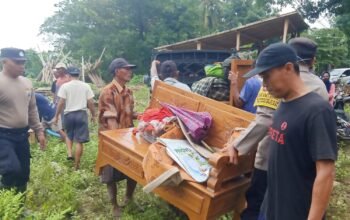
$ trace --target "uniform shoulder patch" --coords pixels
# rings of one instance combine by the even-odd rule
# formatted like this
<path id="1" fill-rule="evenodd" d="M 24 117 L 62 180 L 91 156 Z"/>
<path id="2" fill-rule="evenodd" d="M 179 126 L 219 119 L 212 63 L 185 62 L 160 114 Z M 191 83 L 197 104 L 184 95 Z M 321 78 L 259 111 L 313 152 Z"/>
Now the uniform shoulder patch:
<path id="1" fill-rule="evenodd" d="M 266 89 L 262 87 L 259 92 L 254 104 L 255 107 L 259 107 L 257 106 L 263 107 L 267 107 L 276 110 L 280 102 L 280 100 L 276 98 L 273 97 Z"/>

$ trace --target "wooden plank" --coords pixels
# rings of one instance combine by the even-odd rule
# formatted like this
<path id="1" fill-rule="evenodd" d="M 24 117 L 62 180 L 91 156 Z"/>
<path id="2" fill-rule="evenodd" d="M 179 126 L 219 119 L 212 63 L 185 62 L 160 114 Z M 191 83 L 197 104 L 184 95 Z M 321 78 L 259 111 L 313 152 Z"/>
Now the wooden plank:
<path id="1" fill-rule="evenodd" d="M 156 90 L 152 93 L 152 97 L 150 105 L 150 107 L 154 108 L 159 107 L 161 102 L 165 102 L 172 105 L 185 108 L 189 110 L 196 111 L 198 110 L 200 101 L 192 97 L 188 94 L 189 92 L 184 91 L 172 86 L 167 85 L 164 83 L 161 85 L 157 84 L 161 82 L 161 81 L 157 80 L 154 86 L 159 85 Z"/>
<path id="2" fill-rule="evenodd" d="M 201 42 L 199 40 L 197 43 L 197 50 L 201 50 L 202 46 Z"/>
<path id="3" fill-rule="evenodd" d="M 241 42 L 240 39 L 241 35 L 240 32 L 237 32 L 236 37 L 236 48 L 237 52 L 240 51 L 240 46 Z"/>
<path id="4" fill-rule="evenodd" d="M 177 88 L 167 84 L 159 80 L 155 81 L 155 88 L 158 88 L 153 92 L 151 100 L 150 107 L 159 107 L 159 101 L 166 101 L 167 103 L 175 105 L 179 107 L 184 107 L 190 110 L 198 111 L 199 107 L 199 103 L 205 103 L 210 106 L 215 106 L 219 109 L 228 113 L 233 114 L 245 121 L 250 121 L 254 119 L 255 115 L 237 108 L 233 108 L 233 107 L 222 102 L 217 101 L 197 94 L 192 92 L 185 91 L 182 89 Z M 186 97 L 187 101 L 184 101 Z"/>
<path id="5" fill-rule="evenodd" d="M 237 73 L 238 73 L 238 91 L 241 91 L 246 80 L 247 79 L 242 76 L 252 69 L 253 60 L 243 60 L 234 59 L 231 63 L 231 71 Z M 231 84 L 230 93 L 230 105 L 234 106 L 233 96 L 234 98 L 234 96 L 232 88 L 234 85 Z"/>
<path id="6" fill-rule="evenodd" d="M 287 42 L 287 38 L 289 25 L 289 20 L 287 17 L 284 21 L 283 37 L 283 43 L 286 43 Z"/>

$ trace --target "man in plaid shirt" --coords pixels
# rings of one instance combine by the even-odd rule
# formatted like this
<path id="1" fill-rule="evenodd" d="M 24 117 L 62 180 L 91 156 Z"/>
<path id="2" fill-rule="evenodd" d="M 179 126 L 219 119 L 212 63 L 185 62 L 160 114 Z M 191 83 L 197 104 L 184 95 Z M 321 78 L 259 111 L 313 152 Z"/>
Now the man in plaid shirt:
<path id="1" fill-rule="evenodd" d="M 229 101 L 230 91 L 230 86 L 229 82 L 225 79 L 223 79 L 215 77 L 207 77 L 195 82 L 192 86 L 192 90 L 193 92 L 212 99 L 219 101 Z"/>

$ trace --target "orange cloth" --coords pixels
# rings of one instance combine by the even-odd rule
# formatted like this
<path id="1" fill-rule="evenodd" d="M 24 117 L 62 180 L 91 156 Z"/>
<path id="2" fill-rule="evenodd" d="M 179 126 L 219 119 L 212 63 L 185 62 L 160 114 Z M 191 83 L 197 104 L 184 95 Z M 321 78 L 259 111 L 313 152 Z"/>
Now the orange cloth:
<path id="1" fill-rule="evenodd" d="M 174 116 L 172 112 L 167 108 L 165 107 L 160 108 L 162 109 L 153 109 L 155 108 L 148 109 L 142 114 L 137 118 L 145 122 L 149 122 L 153 120 L 162 121 L 164 118 Z"/>

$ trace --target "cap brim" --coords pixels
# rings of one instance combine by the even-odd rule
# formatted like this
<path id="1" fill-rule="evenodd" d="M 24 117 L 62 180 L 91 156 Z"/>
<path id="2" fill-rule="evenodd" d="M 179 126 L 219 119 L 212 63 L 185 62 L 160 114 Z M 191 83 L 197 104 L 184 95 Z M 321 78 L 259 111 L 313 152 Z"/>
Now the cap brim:
<path id="1" fill-rule="evenodd" d="M 136 68 L 137 66 L 133 64 L 129 64 L 123 67 Z"/>
<path id="2" fill-rule="evenodd" d="M 263 72 L 272 68 L 274 67 L 257 67 L 253 69 L 244 75 L 242 76 L 245 78 L 249 78 L 259 74 Z"/>
<path id="3" fill-rule="evenodd" d="M 27 58 L 11 58 L 9 59 L 20 61 L 27 61 Z"/>
<path id="4" fill-rule="evenodd" d="M 9 59 L 10 60 L 23 61 L 27 61 L 27 58 L 23 57 L 25 58 L 13 58 L 5 57 L 1 57 L 0 60 Z"/>

